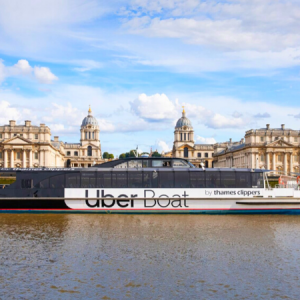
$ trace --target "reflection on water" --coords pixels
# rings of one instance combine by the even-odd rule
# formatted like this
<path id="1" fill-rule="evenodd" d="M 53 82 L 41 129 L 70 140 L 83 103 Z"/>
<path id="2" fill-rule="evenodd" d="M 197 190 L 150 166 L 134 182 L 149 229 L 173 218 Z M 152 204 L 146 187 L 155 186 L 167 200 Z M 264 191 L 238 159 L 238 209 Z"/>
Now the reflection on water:
<path id="1" fill-rule="evenodd" d="M 268 215 L 256 216 L 150 215 L 58 215 L 1 214 L 0 219 L 0 299 L 80 299 L 85 298 L 100 299 L 216 299 L 235 298 L 239 299 L 268 298 L 287 298 L 298 299 L 300 291 L 299 272 L 300 250 L 300 217 Z"/>

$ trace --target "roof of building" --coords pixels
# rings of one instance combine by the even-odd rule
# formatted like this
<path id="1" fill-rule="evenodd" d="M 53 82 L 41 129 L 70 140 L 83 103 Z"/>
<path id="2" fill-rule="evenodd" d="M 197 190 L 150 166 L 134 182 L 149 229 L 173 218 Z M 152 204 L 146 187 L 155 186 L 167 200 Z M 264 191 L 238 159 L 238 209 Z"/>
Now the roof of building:
<path id="1" fill-rule="evenodd" d="M 228 148 L 225 149 L 215 154 L 217 155 L 226 154 L 224 153 L 232 152 L 242 149 L 245 147 L 245 143 L 241 143 L 243 144 L 231 145 L 229 143 Z"/>
<path id="2" fill-rule="evenodd" d="M 97 119 L 92 116 L 92 111 L 90 107 L 89 106 L 88 114 L 89 115 L 85 117 L 82 122 L 82 126 L 84 126 L 89 125 L 98 126 L 98 122 Z"/>
<path id="3" fill-rule="evenodd" d="M 192 125 L 191 122 L 186 116 L 186 114 L 184 109 L 183 107 L 182 116 L 177 122 L 175 128 L 180 128 L 184 126 L 191 127 L 192 129 Z"/>
<path id="4" fill-rule="evenodd" d="M 52 146 L 53 146 L 58 149 L 60 149 L 60 142 L 55 141 L 51 141 Z"/>

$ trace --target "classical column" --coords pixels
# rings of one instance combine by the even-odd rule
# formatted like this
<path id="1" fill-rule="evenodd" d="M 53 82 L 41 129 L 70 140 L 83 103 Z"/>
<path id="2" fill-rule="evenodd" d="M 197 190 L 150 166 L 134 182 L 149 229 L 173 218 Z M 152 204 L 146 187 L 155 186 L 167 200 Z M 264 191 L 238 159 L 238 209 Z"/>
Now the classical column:
<path id="1" fill-rule="evenodd" d="M 31 149 L 29 151 L 29 168 L 32 168 L 33 164 L 32 163 L 32 157 L 33 153 Z"/>
<path id="2" fill-rule="evenodd" d="M 290 173 L 293 172 L 293 153 L 290 153 Z"/>
<path id="3" fill-rule="evenodd" d="M 275 158 L 275 154 L 273 151 L 273 157 L 272 161 L 273 159 L 272 164 L 272 168 L 275 172 L 276 168 Z"/>
<path id="4" fill-rule="evenodd" d="M 8 150 L 4 149 L 4 168 L 7 168 L 8 164 L 8 158 L 7 151 Z"/>
<path id="5" fill-rule="evenodd" d="M 287 154 L 285 151 L 284 156 L 284 172 L 286 176 L 287 170 Z"/>
<path id="6" fill-rule="evenodd" d="M 256 164 L 255 159 L 255 154 L 253 153 L 251 153 L 251 164 L 250 168 L 255 168 Z"/>
<path id="7" fill-rule="evenodd" d="M 266 169 L 269 170 L 270 168 L 269 154 L 270 153 L 266 152 Z"/>
<path id="8" fill-rule="evenodd" d="M 14 151 L 12 148 L 11 153 L 11 168 L 14 168 Z"/>
<path id="9" fill-rule="evenodd" d="M 49 159 L 49 152 L 50 151 L 46 150 L 45 150 L 44 154 L 45 152 L 44 159 L 44 166 L 47 167 L 51 166 Z"/>
<path id="10" fill-rule="evenodd" d="M 26 151 L 27 150 L 23 149 L 23 158 L 22 167 L 25 168 L 26 168 Z"/>
<path id="11" fill-rule="evenodd" d="M 44 165 L 44 150 L 40 150 L 40 158 L 39 163 L 42 168 Z"/>

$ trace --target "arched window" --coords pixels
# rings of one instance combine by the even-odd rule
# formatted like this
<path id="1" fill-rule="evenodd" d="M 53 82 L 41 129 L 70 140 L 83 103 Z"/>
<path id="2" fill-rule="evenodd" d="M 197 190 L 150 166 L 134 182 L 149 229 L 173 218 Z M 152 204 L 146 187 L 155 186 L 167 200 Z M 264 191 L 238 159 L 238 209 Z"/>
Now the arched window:
<path id="1" fill-rule="evenodd" d="M 184 140 L 186 140 L 186 133 L 184 133 Z"/>
<path id="2" fill-rule="evenodd" d="M 188 132 L 188 140 L 190 140 L 190 134 Z"/>
<path id="3" fill-rule="evenodd" d="M 67 161 L 67 168 L 70 168 L 71 166 L 71 160 L 69 158 Z"/>
<path id="4" fill-rule="evenodd" d="M 180 133 L 180 139 L 182 142 L 182 133 Z"/>
<path id="5" fill-rule="evenodd" d="M 205 168 L 208 168 L 208 161 L 205 161 Z"/>
<path id="6" fill-rule="evenodd" d="M 89 132 L 89 139 L 91 139 L 91 132 Z"/>
<path id="7" fill-rule="evenodd" d="M 92 134 L 92 138 L 95 139 L 94 135 L 94 131 Z"/>
<path id="8" fill-rule="evenodd" d="M 89 146 L 87 148 L 87 156 L 92 156 L 92 148 L 93 147 Z"/>
<path id="9" fill-rule="evenodd" d="M 87 139 L 87 132 L 85 132 L 85 139 Z"/>
<path id="10" fill-rule="evenodd" d="M 186 157 L 187 159 L 188 155 L 188 147 L 185 147 L 184 150 L 184 157 Z"/>

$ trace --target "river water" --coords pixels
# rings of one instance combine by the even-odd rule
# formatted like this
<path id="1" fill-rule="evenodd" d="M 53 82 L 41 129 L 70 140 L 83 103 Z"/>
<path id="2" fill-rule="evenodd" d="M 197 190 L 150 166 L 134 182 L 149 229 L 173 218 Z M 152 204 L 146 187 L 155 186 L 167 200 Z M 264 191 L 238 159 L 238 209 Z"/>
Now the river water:
<path id="1" fill-rule="evenodd" d="M 229 215 L 225 216 L 201 215 L 78 215 L 64 214 L 60 215 L 42 214 L 0 214 L 0 299 L 272 299 L 299 299 L 300 291 L 300 216 L 260 215 Z"/>

